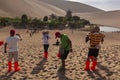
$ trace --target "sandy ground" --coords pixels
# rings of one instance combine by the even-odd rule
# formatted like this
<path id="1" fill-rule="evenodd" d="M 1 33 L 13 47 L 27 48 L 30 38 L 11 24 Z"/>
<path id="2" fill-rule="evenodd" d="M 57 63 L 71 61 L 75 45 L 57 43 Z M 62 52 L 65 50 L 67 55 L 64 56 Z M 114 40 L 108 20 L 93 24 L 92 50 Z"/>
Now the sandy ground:
<path id="1" fill-rule="evenodd" d="M 52 30 L 48 31 L 50 32 L 51 39 L 50 39 L 49 56 L 47 60 L 43 59 L 43 52 L 42 35 L 42 31 L 33 35 L 31 38 L 27 32 L 26 34 L 26 30 L 17 30 L 17 33 L 20 33 L 23 39 L 20 43 L 19 41 L 19 64 L 20 62 L 21 71 L 14 73 L 15 72 L 8 73 L 7 70 L 7 53 L 3 55 L 2 53 L 3 51 L 3 46 L 0 46 L 0 80 L 120 80 L 120 54 L 119 56 L 120 50 L 120 33 L 104 33 L 106 37 L 105 36 L 105 41 L 101 48 L 98 58 L 98 62 L 96 71 L 92 72 L 93 71 L 84 71 L 85 61 L 87 57 L 88 48 L 87 47 L 88 44 L 85 44 L 84 40 L 85 36 L 88 32 L 84 32 L 79 30 L 74 30 L 73 33 L 69 30 L 65 30 L 59 31 L 68 35 L 72 41 L 73 45 L 73 52 L 69 54 L 67 59 L 66 62 L 66 68 L 67 69 L 58 71 L 59 68 L 61 64 L 59 59 L 55 56 L 58 52 L 58 48 L 59 47 L 51 45 L 56 42 L 55 38 L 54 33 L 59 30 Z M 9 34 L 9 29 L 7 28 L 5 29 L 0 29 L 0 40 L 5 40 L 5 39 Z"/>

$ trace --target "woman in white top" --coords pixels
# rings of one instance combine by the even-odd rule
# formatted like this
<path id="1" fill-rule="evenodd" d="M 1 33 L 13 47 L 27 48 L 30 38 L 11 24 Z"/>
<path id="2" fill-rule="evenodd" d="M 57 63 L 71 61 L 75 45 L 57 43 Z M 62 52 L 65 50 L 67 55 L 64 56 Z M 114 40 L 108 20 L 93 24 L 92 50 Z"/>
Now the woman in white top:
<path id="1" fill-rule="evenodd" d="M 47 31 L 45 31 L 41 34 L 43 34 L 43 38 L 42 36 L 43 41 L 44 53 L 44 58 L 48 59 L 46 58 L 48 58 L 48 54 L 49 42 L 50 37 L 49 36 L 49 32 Z"/>

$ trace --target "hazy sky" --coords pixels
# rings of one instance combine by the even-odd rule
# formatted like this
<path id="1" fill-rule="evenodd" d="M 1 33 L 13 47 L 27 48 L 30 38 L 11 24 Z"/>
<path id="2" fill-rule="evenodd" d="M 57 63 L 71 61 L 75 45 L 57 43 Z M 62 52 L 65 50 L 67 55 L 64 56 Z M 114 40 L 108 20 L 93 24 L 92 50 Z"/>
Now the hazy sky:
<path id="1" fill-rule="evenodd" d="M 108 11 L 111 10 L 120 10 L 120 0 L 67 0 L 70 1 L 74 1 L 84 3 L 84 4 L 88 4 L 95 7 Z"/>

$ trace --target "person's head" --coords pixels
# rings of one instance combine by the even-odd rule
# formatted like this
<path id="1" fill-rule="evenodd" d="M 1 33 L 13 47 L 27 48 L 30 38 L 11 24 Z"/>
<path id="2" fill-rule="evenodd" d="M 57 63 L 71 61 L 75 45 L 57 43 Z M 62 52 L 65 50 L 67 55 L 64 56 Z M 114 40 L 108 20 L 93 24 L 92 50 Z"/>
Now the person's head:
<path id="1" fill-rule="evenodd" d="M 49 31 L 46 31 L 46 34 L 49 34 Z"/>
<path id="2" fill-rule="evenodd" d="M 56 32 L 55 34 L 55 38 L 60 38 L 61 34 L 60 32 Z"/>
<path id="3" fill-rule="evenodd" d="M 42 34 L 44 35 L 48 35 L 49 33 L 49 31 L 43 31 Z"/>
<path id="4" fill-rule="evenodd" d="M 93 32 L 99 32 L 100 30 L 101 29 L 97 26 L 95 26 L 92 31 Z"/>
<path id="5" fill-rule="evenodd" d="M 15 34 L 15 30 L 11 29 L 13 30 L 10 30 L 10 36 L 14 36 Z"/>

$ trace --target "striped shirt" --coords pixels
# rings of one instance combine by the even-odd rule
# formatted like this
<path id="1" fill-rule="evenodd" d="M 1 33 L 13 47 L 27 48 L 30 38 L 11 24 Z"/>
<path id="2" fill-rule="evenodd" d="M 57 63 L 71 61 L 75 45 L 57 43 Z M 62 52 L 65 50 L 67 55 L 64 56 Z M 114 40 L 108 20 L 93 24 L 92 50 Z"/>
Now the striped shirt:
<path id="1" fill-rule="evenodd" d="M 94 47 L 95 48 L 99 47 L 101 41 L 102 42 L 103 42 L 105 35 L 101 33 L 97 32 L 98 33 L 89 33 L 87 36 L 87 37 L 90 41 L 90 47 Z"/>

